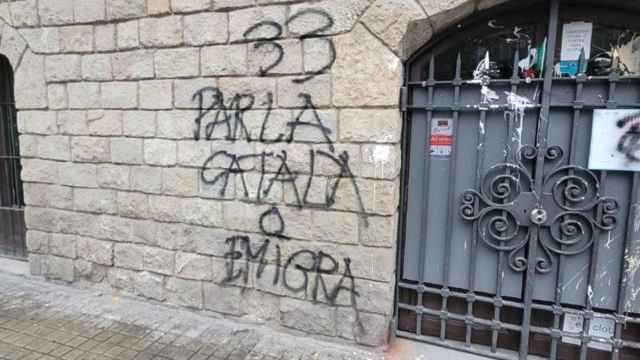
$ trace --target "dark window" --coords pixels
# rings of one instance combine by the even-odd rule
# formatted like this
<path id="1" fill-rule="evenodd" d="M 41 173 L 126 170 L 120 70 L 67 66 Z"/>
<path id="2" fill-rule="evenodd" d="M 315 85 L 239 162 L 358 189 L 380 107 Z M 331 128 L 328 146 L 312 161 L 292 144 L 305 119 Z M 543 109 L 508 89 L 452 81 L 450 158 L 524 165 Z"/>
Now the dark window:
<path id="1" fill-rule="evenodd" d="M 14 93 L 13 69 L 8 59 L 0 54 L 0 255 L 19 257 L 25 257 L 25 229 L 23 207 L 24 207 L 23 188 L 20 176 L 21 170 L 16 111 Z"/>

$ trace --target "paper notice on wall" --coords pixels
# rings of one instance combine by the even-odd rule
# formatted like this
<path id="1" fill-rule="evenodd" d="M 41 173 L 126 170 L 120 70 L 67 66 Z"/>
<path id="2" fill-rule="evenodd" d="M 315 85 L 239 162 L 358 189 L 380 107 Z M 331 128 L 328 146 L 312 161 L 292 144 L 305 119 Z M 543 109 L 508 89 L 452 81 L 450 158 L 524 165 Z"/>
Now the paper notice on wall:
<path id="1" fill-rule="evenodd" d="M 584 57 L 587 61 L 590 57 L 593 28 L 593 24 L 586 22 L 571 22 L 563 25 L 562 36 L 562 43 L 560 63 L 560 71 L 561 75 L 576 75 L 578 72 L 579 61 L 581 53 L 584 51 Z"/>
<path id="2" fill-rule="evenodd" d="M 453 140 L 453 120 L 449 118 L 433 118 L 431 126 L 431 134 L 429 142 L 431 156 L 444 157 L 450 156 L 452 152 Z"/>
<path id="3" fill-rule="evenodd" d="M 615 331 L 615 321 L 609 318 L 599 317 L 597 315 L 590 321 L 588 335 L 592 337 L 596 337 L 600 340 L 609 340 L 613 338 Z M 568 333 L 572 333 L 578 336 L 582 333 L 585 322 L 582 314 L 568 313 L 564 315 L 563 327 L 562 330 Z M 600 342 L 593 340 L 588 345 L 588 347 L 604 351 L 612 351 L 612 345 L 608 343 Z M 577 345 L 581 345 L 581 341 L 580 338 L 567 336 L 562 336 L 562 342 Z"/>

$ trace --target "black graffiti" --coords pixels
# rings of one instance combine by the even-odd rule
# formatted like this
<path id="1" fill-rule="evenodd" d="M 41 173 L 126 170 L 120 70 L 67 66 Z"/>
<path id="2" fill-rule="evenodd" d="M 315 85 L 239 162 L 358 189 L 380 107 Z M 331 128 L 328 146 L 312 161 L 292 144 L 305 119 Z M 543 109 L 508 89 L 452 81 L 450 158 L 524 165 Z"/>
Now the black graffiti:
<path id="1" fill-rule="evenodd" d="M 332 130 L 324 124 L 310 94 L 304 93 L 298 95 L 303 101 L 303 105 L 293 121 L 289 121 L 286 125 L 289 129 L 286 139 L 281 132 L 275 140 L 265 140 L 265 134 L 268 129 L 273 107 L 273 93 L 267 93 L 267 110 L 261 124 L 261 130 L 257 139 L 253 138 L 248 129 L 245 122 L 245 114 L 254 108 L 256 97 L 252 94 L 235 94 L 226 103 L 224 93 L 216 87 L 205 87 L 195 92 L 191 99 L 198 103 L 198 114 L 194 120 L 194 140 L 199 141 L 202 137 L 203 126 L 205 131 L 205 140 L 210 140 L 214 138 L 216 128 L 222 127 L 225 131 L 224 140 L 235 141 L 243 139 L 249 142 L 256 140 L 266 143 L 285 142 L 290 143 L 296 140 L 296 135 L 300 129 L 309 128 L 317 130 L 332 152 L 333 146 L 331 138 Z M 312 121 L 301 121 L 308 112 L 312 115 Z"/>
<path id="2" fill-rule="evenodd" d="M 285 228 L 285 223 L 280 211 L 277 207 L 273 207 L 261 214 L 259 221 L 259 224 L 261 232 L 266 235 L 275 237 L 283 239 L 289 239 L 289 237 L 284 234 Z"/>
<path id="3" fill-rule="evenodd" d="M 326 42 L 329 47 L 329 58 L 326 64 L 319 69 L 314 71 L 305 72 L 305 76 L 292 80 L 295 83 L 303 83 L 310 80 L 332 68 L 336 60 L 336 49 L 333 40 L 328 38 L 323 37 L 322 33 L 332 28 L 334 24 L 333 18 L 327 13 L 318 9 L 308 9 L 296 13 L 287 19 L 284 25 L 288 26 L 297 21 L 314 21 L 308 17 L 320 18 L 320 25 L 299 35 L 299 39 L 319 38 Z M 283 26 L 276 22 L 269 20 L 265 20 L 253 25 L 247 29 L 243 35 L 244 39 L 250 41 L 255 41 L 253 48 L 257 50 L 265 47 L 269 47 L 277 53 L 276 58 L 268 65 L 259 67 L 259 76 L 268 76 L 272 70 L 284 60 L 285 52 L 283 46 L 277 42 L 282 39 Z M 270 29 L 274 34 L 267 36 L 263 36 L 253 37 L 253 34 L 260 30 Z"/>
<path id="4" fill-rule="evenodd" d="M 640 162 L 640 113 L 623 118 L 617 122 L 617 127 L 622 129 L 623 128 L 628 127 L 627 131 L 621 136 L 617 145 L 617 151 L 625 155 L 628 161 L 633 162 Z"/>
<path id="5" fill-rule="evenodd" d="M 200 174 L 202 182 L 211 186 L 218 185 L 218 192 L 220 197 L 225 197 L 231 175 L 238 176 L 245 198 L 251 198 L 251 190 L 255 190 L 255 195 L 252 199 L 259 203 L 269 196 L 275 183 L 287 184 L 295 199 L 295 205 L 299 208 L 307 207 L 314 208 L 329 208 L 334 205 L 343 181 L 347 181 L 351 189 L 355 193 L 360 213 L 366 213 L 358 184 L 349 164 L 350 158 L 346 151 L 336 154 L 320 150 L 309 150 L 308 157 L 308 178 L 301 186 L 297 180 L 302 174 L 296 171 L 292 171 L 288 161 L 288 152 L 284 150 L 277 154 L 266 152 L 238 155 L 223 150 L 215 152 L 207 158 L 201 168 Z M 313 202 L 308 199 L 313 185 L 313 181 L 317 179 L 315 172 L 318 159 L 328 159 L 333 165 L 333 172 L 328 175 L 329 185 L 322 202 Z M 250 159 L 258 159 L 260 178 L 256 189 L 249 189 L 245 176 L 247 172 L 254 170 L 252 165 L 243 166 L 242 162 Z M 266 164 L 266 160 L 278 160 L 278 167 L 276 173 L 269 173 Z M 365 215 L 365 225 L 369 224 Z"/>
<path id="6" fill-rule="evenodd" d="M 349 293 L 350 306 L 356 309 L 359 293 L 356 288 L 356 283 L 351 268 L 351 259 L 347 257 L 343 258 L 341 262 L 343 266 L 332 256 L 322 251 L 300 250 L 292 254 L 283 263 L 282 258 L 282 251 L 279 245 L 275 245 L 276 257 L 274 266 L 275 270 L 271 276 L 271 284 L 275 286 L 281 284 L 289 291 L 296 294 L 304 292 L 305 297 L 315 302 L 324 299 L 331 305 L 335 305 L 339 295 L 343 290 Z M 239 280 L 246 285 L 250 282 L 251 264 L 257 264 L 254 274 L 257 279 L 262 278 L 268 262 L 266 258 L 271 246 L 271 241 L 267 239 L 257 245 L 247 236 L 234 236 L 226 239 L 229 249 L 225 256 L 226 275 L 224 279 L 224 283 L 234 283 Z M 330 276 L 340 276 L 339 280 L 332 287 L 325 279 Z"/>

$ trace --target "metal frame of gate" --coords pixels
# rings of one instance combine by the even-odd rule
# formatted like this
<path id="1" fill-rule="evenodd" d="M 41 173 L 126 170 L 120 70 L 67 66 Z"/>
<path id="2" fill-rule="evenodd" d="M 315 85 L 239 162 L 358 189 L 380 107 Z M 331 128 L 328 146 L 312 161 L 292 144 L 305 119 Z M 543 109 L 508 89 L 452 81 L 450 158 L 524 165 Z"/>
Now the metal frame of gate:
<path id="1" fill-rule="evenodd" d="M 483 173 L 485 154 L 482 146 L 478 146 L 475 187 L 460 194 L 454 193 L 453 186 L 449 186 L 444 254 L 451 254 L 450 242 L 454 216 L 459 216 L 473 223 L 473 234 L 469 270 L 478 272 L 474 250 L 483 242 L 498 253 L 498 269 L 503 269 L 508 265 L 523 272 L 524 285 L 521 300 L 502 296 L 500 274 L 496 276 L 497 294 L 486 294 L 474 290 L 473 281 L 469 289 L 452 288 L 447 281 L 452 270 L 449 255 L 443 258 L 443 284 L 436 286 L 425 282 L 425 241 L 419 243 L 419 281 L 406 281 L 401 270 L 397 271 L 396 308 L 396 335 L 425 342 L 500 359 L 525 359 L 529 356 L 531 335 L 539 334 L 551 338 L 549 358 L 555 359 L 565 336 L 579 340 L 579 358 L 586 360 L 589 353 L 589 345 L 594 342 L 611 345 L 610 359 L 620 359 L 623 349 L 640 350 L 640 342 L 623 338 L 623 328 L 628 325 L 640 326 L 640 316 L 626 312 L 624 302 L 630 285 L 628 261 L 621 261 L 620 279 L 615 310 L 602 315 L 615 323 L 614 336 L 610 339 L 589 335 L 589 323 L 597 315 L 589 298 L 583 306 L 566 306 L 563 302 L 563 273 L 557 270 L 555 302 L 535 301 L 534 296 L 537 274 L 546 272 L 556 258 L 560 270 L 564 260 L 574 253 L 567 250 L 573 245 L 569 239 L 580 229 L 567 224 L 566 220 L 579 218 L 583 225 L 590 226 L 591 235 L 580 252 L 590 251 L 588 278 L 590 292 L 596 275 L 596 265 L 599 260 L 598 247 L 594 245 L 599 235 L 616 227 L 626 228 L 623 246 L 627 254 L 631 242 L 640 240 L 631 220 L 640 215 L 640 173 L 630 174 L 631 192 L 625 219 L 618 219 L 619 202 L 604 195 L 608 171 L 592 171 L 574 164 L 576 136 L 581 116 L 594 109 L 640 109 L 640 101 L 623 103 L 615 97 L 621 83 L 640 85 L 640 75 L 624 75 L 614 72 L 607 76 L 585 76 L 586 64 L 580 64 L 580 73 L 574 78 L 554 78 L 553 71 L 559 24 L 560 0 L 549 0 L 548 42 L 543 77 L 530 80 L 541 84 L 543 89 L 540 104 L 525 111 L 539 111 L 535 145 L 523 145 L 514 161 L 505 161 L 496 165 L 500 172 L 496 174 Z M 459 118 L 465 112 L 476 113 L 479 127 L 484 129 L 488 112 L 507 110 L 502 106 L 461 106 L 461 88 L 488 86 L 495 84 L 509 85 L 513 94 L 526 82 L 517 73 L 518 53 L 514 57 L 514 75 L 509 79 L 484 79 L 482 83 L 460 79 L 461 65 L 458 57 L 454 80 L 436 80 L 434 76 L 435 58 L 430 58 L 427 78 L 422 81 L 406 81 L 401 93 L 401 106 L 405 116 L 403 154 L 409 154 L 412 111 L 426 111 L 427 123 L 426 140 L 431 137 L 431 121 L 437 111 L 451 112 L 453 121 L 453 134 L 457 135 Z M 562 109 L 572 113 L 570 150 L 549 143 L 549 124 L 553 109 Z M 522 217 L 513 214 L 526 211 L 528 232 L 525 240 L 514 247 L 505 246 L 516 237 L 509 235 L 509 223 Z M 519 354 L 498 350 L 498 336 L 503 329 L 520 333 Z M 478 230 L 483 217 L 491 211 L 498 220 L 495 237 L 500 240 L 491 246 Z M 563 183 L 563 198 L 557 198 L 554 190 L 543 200 L 551 175 L 545 171 L 545 166 L 565 158 L 569 164 L 555 167 L 552 171 L 561 171 L 563 176 L 550 185 L 555 189 Z M 583 96 L 584 87 L 595 82 L 606 84 L 608 98 L 602 102 L 590 101 Z M 561 326 L 565 314 L 580 314 L 585 322 L 581 334 L 564 332 Z M 528 178 L 530 185 L 529 198 L 518 203 L 509 197 L 516 189 L 508 186 L 521 181 L 520 177 Z M 450 320 L 464 322 L 466 329 L 464 342 L 447 340 L 447 326 Z M 552 94 L 553 86 L 559 83 L 572 85 L 574 98 L 570 101 L 555 101 Z M 472 328 L 482 326 L 491 332 L 491 343 L 489 347 L 472 344 Z M 453 88 L 453 106 L 436 105 L 434 94 L 440 85 Z M 564 227 L 557 234 L 558 247 L 550 246 L 541 234 L 555 221 L 562 222 Z M 427 315 L 440 320 L 440 337 L 423 335 L 423 319 Z M 553 313 L 553 325 L 548 327 L 532 325 L 532 313 L 535 309 Z M 502 202 L 492 201 L 484 191 L 483 184 L 487 180 L 503 181 L 507 186 L 498 191 L 493 198 L 504 198 Z M 522 321 L 518 325 L 501 320 L 501 309 L 506 307 L 521 309 Z M 415 315 L 415 331 L 402 331 L 398 326 L 400 310 Z M 398 253 L 399 268 L 404 262 L 406 214 L 402 213 L 399 231 L 401 242 Z M 493 317 L 489 319 L 476 316 L 473 305 L 480 302 L 493 305 Z M 409 156 L 405 156 L 403 166 L 405 173 L 402 196 L 403 208 L 407 212 Z M 587 206 L 578 206 L 585 196 L 578 189 L 586 181 L 596 189 Z M 448 178 L 454 179 L 460 144 L 454 139 Z M 454 299 L 465 301 L 465 314 L 450 311 L 447 304 Z M 440 310 L 424 306 L 426 295 L 437 295 L 441 300 Z M 403 303 L 399 294 L 404 289 L 418 294 L 414 304 Z M 411 89 L 422 89 L 426 94 L 426 101 L 416 103 Z M 422 200 L 425 212 L 429 188 L 426 184 Z M 485 133 L 478 132 L 478 145 L 484 145 Z M 431 156 L 427 155 L 425 169 L 429 168 Z M 517 256 L 517 251 L 524 248 L 525 256 Z M 553 214 L 547 202 L 555 202 Z M 523 224 L 516 221 L 518 230 Z M 509 133 L 514 130 L 509 122 Z M 429 183 L 429 174 L 423 180 Z M 538 253 L 540 249 L 548 255 Z"/>
<path id="2" fill-rule="evenodd" d="M 14 88 L 12 67 L 7 58 L 0 54 L 0 256 L 22 259 L 26 258 L 26 230 L 24 216 L 24 205 L 23 188 L 21 178 L 21 170 L 16 112 L 13 89 Z"/>

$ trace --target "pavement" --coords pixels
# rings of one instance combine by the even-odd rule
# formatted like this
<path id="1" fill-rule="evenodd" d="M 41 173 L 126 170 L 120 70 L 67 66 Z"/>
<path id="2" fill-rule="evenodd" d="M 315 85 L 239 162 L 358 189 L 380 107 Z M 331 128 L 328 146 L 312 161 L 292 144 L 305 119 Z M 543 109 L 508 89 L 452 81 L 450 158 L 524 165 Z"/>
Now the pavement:
<path id="1" fill-rule="evenodd" d="M 387 358 L 383 353 L 372 350 L 336 344 L 276 330 L 263 325 L 247 324 L 188 310 L 121 296 L 117 294 L 84 289 L 47 282 L 36 278 L 7 273 L 0 270 L 0 360 L 13 360 L 57 359 L 68 360 L 104 360 L 108 359 L 127 360 L 206 360 L 358 360 L 362 359 L 381 360 Z"/>

